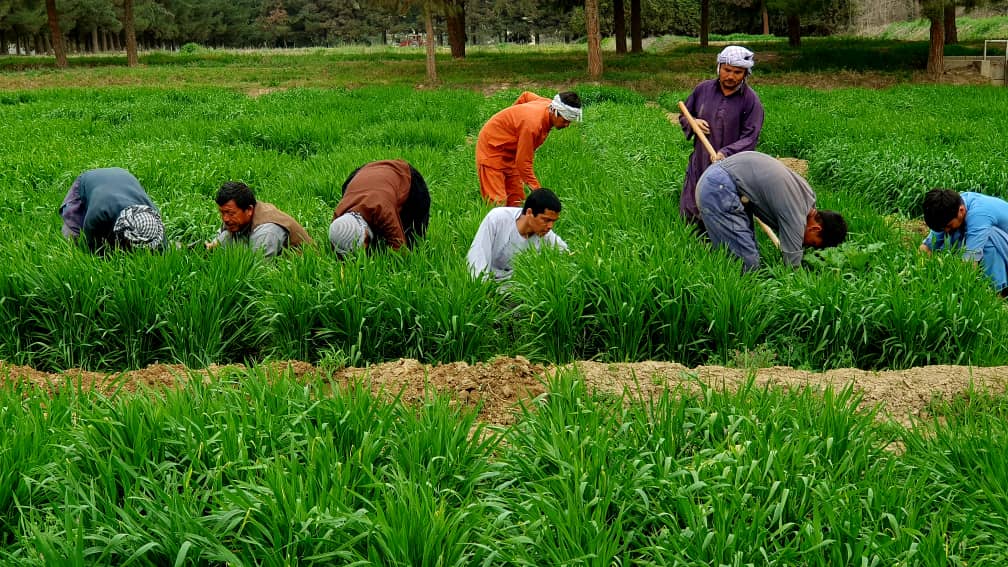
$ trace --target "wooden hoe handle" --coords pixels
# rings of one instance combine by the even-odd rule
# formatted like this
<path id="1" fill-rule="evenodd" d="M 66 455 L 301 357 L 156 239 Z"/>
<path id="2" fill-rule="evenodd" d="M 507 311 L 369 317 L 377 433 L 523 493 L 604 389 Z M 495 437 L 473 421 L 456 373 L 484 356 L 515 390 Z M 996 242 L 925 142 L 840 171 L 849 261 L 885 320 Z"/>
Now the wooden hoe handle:
<path id="1" fill-rule="evenodd" d="M 681 112 L 689 124 L 695 136 L 700 140 L 702 144 L 709 153 L 712 163 L 718 154 L 705 135 L 700 129 L 696 121 L 687 108 L 683 101 L 679 101 L 678 105 Z M 780 243 L 779 239 L 773 231 L 759 218 L 753 215 L 754 220 L 777 248 L 780 249 Z"/>

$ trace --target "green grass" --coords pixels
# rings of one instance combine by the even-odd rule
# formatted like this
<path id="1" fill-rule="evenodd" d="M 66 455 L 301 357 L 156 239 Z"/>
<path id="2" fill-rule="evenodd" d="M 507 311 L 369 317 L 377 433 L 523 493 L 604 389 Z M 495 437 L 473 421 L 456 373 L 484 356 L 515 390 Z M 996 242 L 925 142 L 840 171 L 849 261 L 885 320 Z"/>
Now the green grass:
<path id="1" fill-rule="evenodd" d="M 53 393 L 10 385 L 0 391 L 4 465 L 0 557 L 7 565 L 77 564 L 382 564 L 509 565 L 582 564 L 696 565 L 761 563 L 771 565 L 956 564 L 996 565 L 1008 558 L 1004 535 L 1007 505 L 999 471 L 1006 470 L 1003 423 L 984 409 L 1005 403 L 957 405 L 956 418 L 938 428 L 895 429 L 856 409 L 859 398 L 850 391 L 762 390 L 750 382 L 737 392 L 675 390 L 643 404 L 588 391 L 573 370 L 550 378 L 548 392 L 531 404 L 512 428 L 493 432 L 476 423 L 472 412 L 435 396 L 413 408 L 379 398 L 362 388 L 331 389 L 322 376 L 308 376 L 306 382 L 254 369 L 192 380 L 181 388 L 106 397 L 68 385 Z M 898 440 L 906 449 L 898 454 L 884 449 Z"/>
<path id="2" fill-rule="evenodd" d="M 292 358 L 318 361 L 323 368 L 410 356 L 426 361 L 484 360 L 498 354 L 521 354 L 542 361 L 663 359 L 694 363 L 885 368 L 934 363 L 1005 364 L 1008 312 L 975 269 L 950 256 L 920 257 L 897 225 L 918 216 L 917 200 L 933 184 L 1008 196 L 996 132 L 1004 131 L 1005 89 L 939 86 L 821 90 L 787 85 L 801 73 L 767 63 L 754 80 L 769 113 L 761 150 L 806 159 L 821 203 L 849 215 L 852 246 L 877 253 L 860 264 L 793 271 L 762 241 L 767 270 L 740 278 L 738 263 L 699 244 L 677 219 L 677 200 L 689 147 L 665 116 L 699 77 L 708 77 L 713 50 L 684 46 L 674 51 L 611 59 L 604 85 L 578 84 L 583 55 L 576 51 L 485 50 L 447 72 L 447 89 L 415 89 L 423 59 L 392 53 L 367 71 L 356 52 L 167 55 L 133 71 L 114 62 L 57 73 L 43 68 L 5 71 L 0 94 L 0 219 L 8 235 L 0 246 L 0 359 L 50 369 L 74 367 L 120 370 L 157 362 L 207 363 Z M 934 420 L 903 429 L 859 410 L 855 392 L 760 389 L 750 382 L 736 392 L 675 390 L 643 403 L 587 391 L 577 372 L 560 372 L 507 430 L 492 430 L 456 404 L 436 396 L 409 407 L 356 386 L 338 388 L 322 374 L 300 380 L 253 365 L 171 389 L 102 395 L 69 383 L 50 393 L 10 382 L 0 390 L 0 560 L 7 565 L 173 564 L 732 565 L 1002 565 L 1008 560 L 1004 396 L 979 392 L 932 404 Z M 76 174 L 87 168 L 118 164 L 135 172 L 164 211 L 170 239 L 187 245 L 210 237 L 219 223 L 211 198 L 223 179 L 246 179 L 322 240 L 344 176 L 367 159 L 409 158 L 430 183 L 435 205 L 429 238 L 411 253 L 336 260 L 322 248 L 269 263 L 240 250 L 94 257 L 62 241 L 56 208 Z M 586 101 L 586 123 L 553 134 L 537 155 L 537 173 L 565 199 L 558 230 L 575 252 L 520 257 L 511 295 L 469 279 L 463 258 L 485 208 L 478 200 L 470 142 L 485 119 L 519 94 L 518 86 L 485 97 L 472 86 L 551 81 L 550 76 L 567 76 Z M 867 55 L 883 46 L 865 42 L 829 62 L 898 78 L 913 73 Z M 251 99 L 240 91 L 265 84 L 285 88 Z"/>
<path id="3" fill-rule="evenodd" d="M 228 89 L 111 88 L 22 91 L 0 107 L 8 135 L 0 142 L 0 217 L 12 231 L 0 248 L 0 324 L 12 331 L 0 337 L 0 358 L 53 371 L 72 367 L 118 370 L 167 361 L 198 365 L 269 358 L 369 362 L 407 357 L 429 362 L 480 361 L 502 354 L 555 362 L 582 359 L 617 361 L 675 360 L 688 365 L 730 361 L 737 351 L 762 349 L 780 364 L 817 369 L 838 367 L 903 368 L 920 364 L 1006 364 L 1008 349 L 998 338 L 1008 331 L 1008 314 L 976 269 L 951 257 L 921 258 L 893 220 L 919 218 L 919 198 L 935 185 L 1008 197 L 996 133 L 1008 127 L 1002 115 L 989 111 L 1007 104 L 1005 90 L 991 87 L 901 86 L 883 90 L 852 88 L 819 91 L 798 87 L 757 85 L 769 116 L 759 147 L 763 152 L 806 159 L 821 206 L 841 210 L 849 219 L 851 247 L 872 247 L 856 270 L 820 264 L 816 271 L 792 271 L 765 242 L 766 272 L 739 278 L 738 264 L 725 254 L 711 254 L 677 218 L 677 200 L 690 147 L 665 116 L 689 90 L 667 90 L 653 100 L 630 89 L 585 85 L 586 122 L 552 135 L 536 156 L 537 173 L 565 202 L 557 229 L 575 253 L 521 256 L 510 295 L 469 277 L 463 257 L 486 209 L 477 197 L 472 141 L 485 119 L 518 96 L 517 88 L 485 97 L 467 90 L 390 87 L 282 90 L 253 99 Z M 326 229 L 345 176 L 362 162 L 392 157 L 408 158 L 427 178 L 434 200 L 430 235 L 412 254 L 359 257 L 340 263 L 325 249 Z M 119 165 L 134 172 L 163 210 L 169 239 L 183 247 L 160 255 L 136 254 L 96 258 L 62 241 L 56 208 L 76 174 L 90 167 Z M 324 245 L 269 263 L 239 249 L 210 254 L 185 248 L 212 236 L 219 223 L 212 198 L 221 181 L 240 178 L 297 219 Z"/>
<path id="4" fill-rule="evenodd" d="M 957 33 L 959 41 L 979 42 L 982 49 L 983 39 L 1008 39 L 1008 16 L 993 16 L 981 18 L 976 18 L 968 16 L 960 16 L 956 18 Z M 879 34 L 880 39 L 913 40 L 927 40 L 929 32 L 929 21 L 925 19 L 894 23 L 883 28 Z M 999 44 L 1002 49 L 1004 44 Z"/>

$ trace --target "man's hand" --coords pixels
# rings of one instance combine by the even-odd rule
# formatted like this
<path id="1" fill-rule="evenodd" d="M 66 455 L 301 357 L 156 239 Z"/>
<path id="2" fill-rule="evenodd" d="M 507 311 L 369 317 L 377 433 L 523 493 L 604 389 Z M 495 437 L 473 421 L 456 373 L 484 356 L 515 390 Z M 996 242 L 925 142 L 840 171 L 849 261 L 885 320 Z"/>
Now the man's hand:
<path id="1" fill-rule="evenodd" d="M 710 135 L 710 129 L 709 125 L 707 121 L 702 119 L 695 119 L 696 124 L 700 131 L 705 135 Z"/>
<path id="2" fill-rule="evenodd" d="M 218 240 L 210 240 L 212 241 L 207 241 L 204 243 L 207 250 L 210 250 L 217 247 L 220 243 Z"/>
<path id="3" fill-rule="evenodd" d="M 722 152 L 718 151 L 716 155 L 712 156 L 712 163 L 720 161 L 726 158 L 726 157 Z"/>

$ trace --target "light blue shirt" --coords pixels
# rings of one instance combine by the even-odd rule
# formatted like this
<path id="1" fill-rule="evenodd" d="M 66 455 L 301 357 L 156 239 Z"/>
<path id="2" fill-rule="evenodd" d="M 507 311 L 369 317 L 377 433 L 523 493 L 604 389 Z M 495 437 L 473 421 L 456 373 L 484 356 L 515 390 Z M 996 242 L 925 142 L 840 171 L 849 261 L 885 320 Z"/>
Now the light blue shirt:
<path id="1" fill-rule="evenodd" d="M 993 227 L 1008 233 L 1008 201 L 974 192 L 962 192 L 960 195 L 966 208 L 965 220 L 961 228 L 948 235 L 943 232 L 931 231 L 922 243 L 933 251 L 947 246 L 962 245 L 964 260 L 980 261 L 983 256 L 983 248 L 988 244 Z"/>

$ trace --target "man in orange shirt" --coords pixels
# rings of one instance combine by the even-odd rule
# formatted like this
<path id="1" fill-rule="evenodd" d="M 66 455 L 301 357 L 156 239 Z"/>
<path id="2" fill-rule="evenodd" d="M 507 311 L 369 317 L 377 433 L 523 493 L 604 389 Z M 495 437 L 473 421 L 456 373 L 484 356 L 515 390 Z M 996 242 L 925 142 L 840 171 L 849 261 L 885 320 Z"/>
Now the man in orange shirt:
<path id="1" fill-rule="evenodd" d="M 582 120 L 581 100 L 575 92 L 559 93 L 552 100 L 526 91 L 521 94 L 513 105 L 498 112 L 488 120 L 479 133 L 476 149 L 476 161 L 481 193 L 485 200 L 496 205 L 519 206 L 524 202 L 526 185 L 533 190 L 542 187 L 533 170 L 534 152 L 546 139 L 551 129 L 563 129 L 573 122 Z"/>

